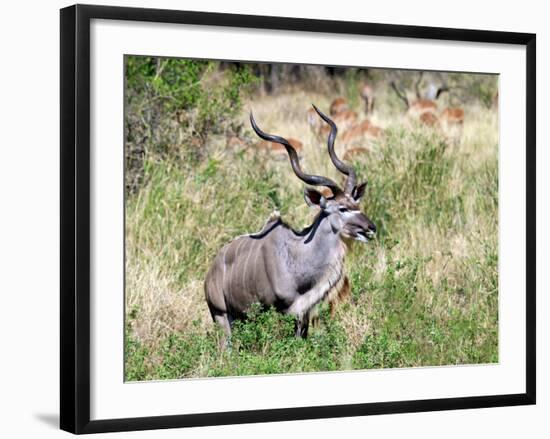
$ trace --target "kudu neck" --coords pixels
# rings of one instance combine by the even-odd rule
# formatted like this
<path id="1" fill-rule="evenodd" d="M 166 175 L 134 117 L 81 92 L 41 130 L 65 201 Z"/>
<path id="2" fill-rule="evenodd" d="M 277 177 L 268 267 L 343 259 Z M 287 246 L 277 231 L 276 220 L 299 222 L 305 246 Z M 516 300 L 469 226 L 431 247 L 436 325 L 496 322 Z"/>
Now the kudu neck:
<path id="1" fill-rule="evenodd" d="M 344 249 L 344 254 L 347 247 L 340 235 L 339 231 L 334 230 L 330 223 L 329 214 L 322 210 L 315 216 L 312 226 L 308 227 L 308 231 L 303 240 L 304 245 L 312 246 L 312 250 L 318 251 L 320 256 L 331 256 L 334 250 Z M 339 255 L 342 252 L 338 251 Z"/>

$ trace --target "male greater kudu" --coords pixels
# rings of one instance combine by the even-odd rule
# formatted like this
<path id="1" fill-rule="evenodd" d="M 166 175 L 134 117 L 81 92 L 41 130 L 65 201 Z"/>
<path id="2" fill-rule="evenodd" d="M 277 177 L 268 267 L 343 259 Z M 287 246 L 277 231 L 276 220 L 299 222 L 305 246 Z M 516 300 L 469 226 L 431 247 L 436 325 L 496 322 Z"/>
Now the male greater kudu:
<path id="1" fill-rule="evenodd" d="M 320 209 L 311 226 L 297 232 L 283 222 L 278 213 L 270 217 L 260 232 L 237 237 L 222 248 L 214 260 L 206 276 L 205 285 L 206 300 L 213 319 L 221 325 L 228 337 L 231 333 L 231 324 L 234 319 L 244 317 L 251 304 L 258 303 L 266 307 L 273 306 L 282 313 L 296 315 L 296 336 L 307 337 L 310 313 L 315 306 L 331 295 L 337 294 L 345 279 L 343 264 L 347 248 L 352 240 L 366 242 L 375 236 L 376 227 L 359 209 L 359 201 L 365 192 L 366 182 L 356 185 L 356 173 L 354 168 L 341 161 L 335 154 L 334 145 L 337 129 L 333 121 L 314 106 L 317 113 L 331 128 L 328 140 L 328 150 L 331 160 L 338 170 L 347 176 L 344 189 L 327 177 L 306 174 L 302 171 L 296 151 L 285 138 L 265 133 L 257 125 L 251 113 L 250 118 L 253 129 L 260 138 L 283 145 L 289 155 L 292 168 L 297 177 L 309 185 L 329 187 L 333 196 L 326 197 L 313 188 L 305 188 L 305 200 L 308 205 Z"/>

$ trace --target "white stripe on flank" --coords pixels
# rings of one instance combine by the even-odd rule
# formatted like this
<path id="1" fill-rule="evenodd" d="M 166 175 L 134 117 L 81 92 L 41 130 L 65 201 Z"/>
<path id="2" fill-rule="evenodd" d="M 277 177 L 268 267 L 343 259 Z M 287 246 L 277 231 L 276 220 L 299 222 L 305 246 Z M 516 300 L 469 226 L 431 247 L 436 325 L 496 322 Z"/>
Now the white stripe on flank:
<path id="1" fill-rule="evenodd" d="M 233 270 L 236 264 L 236 260 L 238 256 L 239 252 L 239 249 L 242 244 L 243 240 L 241 238 L 237 245 L 237 247 L 235 251 L 234 256 L 231 267 L 230 268 L 229 282 L 228 287 L 229 294 L 231 294 L 231 285 L 233 278 Z M 234 240 L 233 243 L 235 242 Z"/>
<path id="2" fill-rule="evenodd" d="M 246 259 L 245 257 L 245 262 L 242 271 L 242 285 L 241 285 L 243 289 L 247 289 L 245 287 L 245 278 L 247 274 L 247 266 L 249 258 L 252 252 L 254 246 L 252 245 L 251 245 L 248 253 Z"/>
<path id="3" fill-rule="evenodd" d="M 223 293 L 225 283 L 226 269 L 226 253 L 229 246 L 229 244 L 224 247 L 223 258 L 223 266 L 222 285 L 222 291 Z"/>

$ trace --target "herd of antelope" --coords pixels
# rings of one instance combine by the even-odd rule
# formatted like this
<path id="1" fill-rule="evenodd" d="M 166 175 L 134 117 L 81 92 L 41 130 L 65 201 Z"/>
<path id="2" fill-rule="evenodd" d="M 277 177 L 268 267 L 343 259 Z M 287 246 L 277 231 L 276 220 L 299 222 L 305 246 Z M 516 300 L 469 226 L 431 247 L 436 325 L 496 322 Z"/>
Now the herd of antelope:
<path id="1" fill-rule="evenodd" d="M 408 93 L 393 80 L 390 85 L 398 97 L 404 102 L 406 109 L 406 116 L 409 121 L 413 122 L 417 122 L 428 127 L 439 131 L 446 136 L 448 140 L 454 144 L 458 144 L 462 136 L 464 121 L 464 109 L 460 107 L 446 107 L 441 110 L 439 109 L 438 100 L 442 94 L 449 91 L 449 86 L 443 85 L 438 87 L 431 82 L 423 96 L 420 91 L 418 85 L 423 77 L 421 72 L 415 87 L 415 97 L 411 99 Z"/>
<path id="2" fill-rule="evenodd" d="M 364 104 L 362 114 L 352 110 L 346 98 L 340 97 L 333 100 L 329 108 L 329 113 L 341 133 L 339 140 L 339 146 L 343 151 L 343 160 L 352 160 L 355 156 L 367 154 L 375 142 L 384 135 L 384 129 L 372 122 L 372 117 L 374 113 L 375 93 L 374 87 L 369 84 L 363 84 L 359 90 L 359 96 Z M 393 81 L 389 84 L 397 96 L 405 105 L 404 119 L 406 123 L 417 123 L 442 134 L 448 142 L 455 145 L 459 144 L 462 136 L 464 121 L 464 108 L 448 106 L 441 109 L 438 102 L 441 94 L 450 90 L 446 85 L 438 87 L 430 83 L 426 92 L 422 95 L 418 88 L 418 81 L 414 97 Z M 286 150 L 281 144 L 268 140 L 253 142 L 248 141 L 241 137 L 233 135 L 227 138 L 227 147 L 246 149 L 251 151 L 268 153 L 276 159 L 284 160 L 286 156 Z M 306 120 L 317 141 L 329 135 L 330 127 L 320 121 L 315 110 L 311 108 L 306 111 Z M 303 152 L 304 142 L 296 138 L 288 137 L 288 141 L 300 156 Z"/>
<path id="3" fill-rule="evenodd" d="M 361 90 L 361 96 L 365 102 L 365 113 L 366 117 L 361 121 L 358 114 L 350 109 L 348 103 L 344 98 L 340 97 L 332 101 L 329 110 L 331 116 L 336 124 L 342 132 L 340 139 L 340 143 L 344 149 L 344 160 L 348 160 L 352 159 L 354 155 L 367 153 L 371 142 L 379 138 L 383 135 L 383 130 L 372 122 L 369 118 L 373 110 L 373 95 L 371 86 L 365 85 Z M 307 122 L 311 129 L 317 137 L 322 138 L 328 134 L 328 127 L 320 122 L 312 108 L 307 111 Z"/>

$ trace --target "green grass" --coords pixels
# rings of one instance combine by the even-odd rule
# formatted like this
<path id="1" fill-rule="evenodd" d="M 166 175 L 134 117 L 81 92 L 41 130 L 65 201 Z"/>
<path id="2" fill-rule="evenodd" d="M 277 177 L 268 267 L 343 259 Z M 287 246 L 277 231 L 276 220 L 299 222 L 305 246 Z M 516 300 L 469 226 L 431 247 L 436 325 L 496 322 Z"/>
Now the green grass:
<path id="1" fill-rule="evenodd" d="M 378 227 L 378 238 L 366 245 L 357 242 L 346 259 L 346 271 L 351 281 L 352 300 L 341 305 L 332 319 L 325 304 L 320 308 L 319 321 L 306 340 L 293 337 L 293 319 L 269 309 L 266 313 L 252 308 L 248 320 L 235 323 L 230 350 L 219 350 L 221 331 L 211 322 L 201 286 L 210 263 L 221 247 L 236 235 L 258 231 L 272 210 L 279 209 L 286 221 L 299 228 L 309 223 L 315 214 L 305 206 L 302 196 L 303 184 L 294 176 L 287 161 L 278 162 L 264 156 L 226 150 L 221 140 L 211 139 L 207 160 L 169 161 L 146 157 L 145 186 L 127 200 L 126 223 L 126 380 L 141 380 L 423 366 L 489 363 L 498 362 L 498 206 L 497 117 L 493 110 L 468 107 L 462 145 L 452 147 L 439 133 L 386 117 L 386 136 L 372 148 L 372 152 L 355 162 L 359 175 L 370 181 L 362 208 Z M 291 109 L 295 98 L 290 95 L 277 101 L 253 102 L 259 120 L 267 120 L 268 130 L 286 127 L 283 133 L 310 133 L 304 121 L 286 121 L 283 109 Z M 328 160 L 323 146 L 312 137 L 304 139 L 305 169 L 341 179 Z"/>

